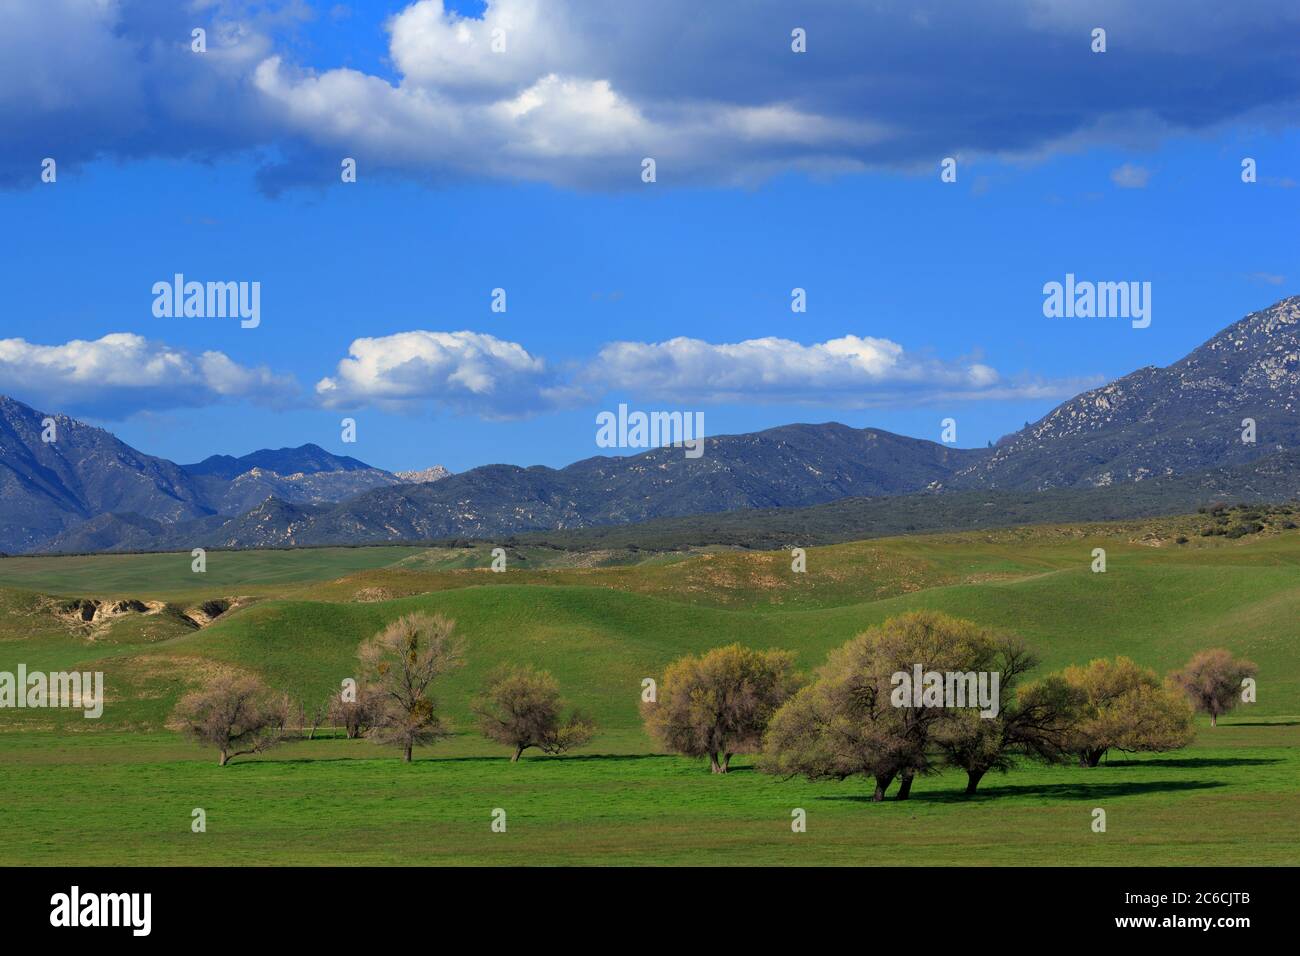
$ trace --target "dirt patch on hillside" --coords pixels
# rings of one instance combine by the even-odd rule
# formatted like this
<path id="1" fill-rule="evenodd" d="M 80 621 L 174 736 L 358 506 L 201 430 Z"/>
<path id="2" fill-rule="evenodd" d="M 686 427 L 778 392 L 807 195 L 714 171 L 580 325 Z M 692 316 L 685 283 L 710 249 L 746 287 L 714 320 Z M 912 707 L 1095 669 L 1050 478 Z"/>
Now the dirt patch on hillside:
<path id="1" fill-rule="evenodd" d="M 184 610 L 184 616 L 193 621 L 197 627 L 204 627 L 210 624 L 218 618 L 241 606 L 246 603 L 246 599 L 236 598 L 213 598 Z"/>
<path id="2" fill-rule="evenodd" d="M 47 606 L 54 615 L 68 625 L 87 634 L 91 639 L 109 627 L 114 621 L 127 615 L 136 614 L 153 615 L 161 613 L 166 607 L 165 602 L 128 599 L 111 601 L 87 598 L 77 598 L 63 601 L 51 600 Z"/>
<path id="3" fill-rule="evenodd" d="M 45 600 L 45 609 L 76 632 L 91 640 L 101 636 L 116 622 L 131 615 L 152 616 L 170 614 L 178 621 L 196 628 L 205 627 L 220 617 L 249 602 L 248 598 L 224 597 L 210 599 L 182 609 L 163 601 L 152 600 L 124 599 L 109 600 L 93 598 L 49 599 Z"/>

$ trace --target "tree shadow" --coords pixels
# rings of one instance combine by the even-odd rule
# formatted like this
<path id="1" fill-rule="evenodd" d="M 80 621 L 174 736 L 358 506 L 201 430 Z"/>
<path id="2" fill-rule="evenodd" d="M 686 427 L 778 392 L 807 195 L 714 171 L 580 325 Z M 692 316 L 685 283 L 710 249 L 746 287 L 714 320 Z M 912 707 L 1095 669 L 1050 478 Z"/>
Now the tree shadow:
<path id="1" fill-rule="evenodd" d="M 377 747 L 373 753 L 349 755 L 275 758 L 262 757 L 258 759 L 243 757 L 232 760 L 228 767 L 243 766 L 256 764 L 271 765 L 327 764 L 365 761 L 381 761 L 403 764 L 399 751 L 386 751 Z M 548 762 L 621 762 L 667 759 L 672 755 L 646 754 L 614 754 L 546 755 L 524 753 L 519 763 Z M 504 751 L 499 755 L 459 756 L 421 755 L 417 753 L 413 759 L 412 764 L 436 763 L 441 764 L 481 764 L 510 763 L 510 753 Z M 753 768 L 734 767 L 732 773 Z"/>
<path id="2" fill-rule="evenodd" d="M 1220 725 L 1218 729 L 1229 729 L 1235 727 L 1279 727 L 1300 726 L 1300 720 L 1288 720 L 1286 721 L 1279 720 L 1275 721 L 1238 721 L 1226 722 Z"/>
<path id="3" fill-rule="evenodd" d="M 1080 799 L 1097 800 L 1156 793 L 1191 792 L 1222 787 L 1227 785 L 1216 781 L 1133 781 L 1113 783 L 1076 783 L 1021 785 L 989 785 L 981 787 L 974 795 L 967 795 L 961 790 L 939 791 L 914 790 L 907 803 L 967 804 L 983 802 L 999 798 L 1040 796 L 1061 799 Z M 865 793 L 850 795 L 822 795 L 814 799 L 872 803 L 872 794 Z M 895 803 L 894 793 L 886 792 L 885 803 Z"/>
<path id="4" fill-rule="evenodd" d="M 1282 762 L 1281 758 L 1250 758 L 1246 757 L 1232 758 L 1187 757 L 1155 760 L 1141 760 L 1129 759 L 1108 761 L 1101 766 L 1163 768 L 1167 767 L 1201 769 L 1215 767 L 1258 766 L 1268 765 Z"/>

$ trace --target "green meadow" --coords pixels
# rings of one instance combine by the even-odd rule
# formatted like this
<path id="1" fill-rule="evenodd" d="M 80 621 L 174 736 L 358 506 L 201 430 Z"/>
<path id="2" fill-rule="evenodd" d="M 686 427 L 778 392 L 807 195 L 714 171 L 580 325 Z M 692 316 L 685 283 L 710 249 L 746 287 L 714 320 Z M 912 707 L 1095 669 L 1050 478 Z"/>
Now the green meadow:
<path id="1" fill-rule="evenodd" d="M 1175 541 L 1187 518 L 1142 523 L 1089 525 L 881 539 L 807 549 L 807 573 L 792 573 L 789 553 L 715 549 L 656 555 L 511 549 L 506 573 L 488 571 L 490 548 L 373 548 L 208 553 L 208 572 L 194 574 L 189 554 L 0 559 L 0 670 L 103 670 L 108 698 L 101 720 L 57 710 L 0 710 L 0 864 L 881 864 L 1300 864 L 1300 532 Z M 1121 653 L 1164 674 L 1203 648 L 1224 646 L 1259 665 L 1259 697 L 1212 728 L 1201 718 L 1196 743 L 1172 754 L 1111 755 L 1096 769 L 1026 763 L 986 780 L 973 800 L 962 797 L 963 774 L 919 778 L 908 802 L 872 804 L 866 780 L 812 783 L 763 775 L 748 757 L 728 776 L 710 776 L 705 762 L 657 753 L 639 725 L 640 684 L 678 656 L 733 642 L 794 650 L 806 672 L 860 630 L 914 608 L 933 608 L 1020 634 L 1043 660 L 1038 673 Z M 397 616 L 417 609 L 452 616 L 465 643 L 466 666 L 434 689 L 457 734 L 402 764 L 396 752 L 332 733 L 217 768 L 215 757 L 168 729 L 168 716 L 182 692 L 220 671 L 251 672 L 310 708 L 355 673 L 357 645 Z M 597 719 L 602 731 L 588 746 L 561 758 L 528 754 L 518 765 L 475 733 L 469 703 L 489 672 L 503 663 L 529 663 L 553 672 L 568 699 Z M 76 599 L 155 602 L 164 608 L 88 622 L 71 621 L 63 608 Z M 187 614 L 213 599 L 231 602 L 231 609 L 201 627 Z M 207 833 L 190 832 L 191 810 L 207 814 Z M 807 811 L 807 833 L 790 830 L 795 807 Z M 1106 549 L 1106 573 L 1091 572 L 1092 550 Z M 1093 809 L 1106 810 L 1107 832 L 1091 831 Z M 491 813 L 505 810 L 507 832 L 491 832 Z"/>

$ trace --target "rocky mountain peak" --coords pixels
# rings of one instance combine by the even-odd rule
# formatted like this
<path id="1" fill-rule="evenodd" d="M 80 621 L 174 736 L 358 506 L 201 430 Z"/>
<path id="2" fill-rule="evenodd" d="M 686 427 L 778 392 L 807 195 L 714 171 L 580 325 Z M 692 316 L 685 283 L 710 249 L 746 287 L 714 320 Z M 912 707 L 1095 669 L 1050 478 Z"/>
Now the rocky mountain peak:
<path id="1" fill-rule="evenodd" d="M 396 477 L 407 483 L 418 484 L 434 482 L 451 476 L 452 472 L 444 466 L 438 464 L 425 469 L 401 471 L 395 472 Z"/>

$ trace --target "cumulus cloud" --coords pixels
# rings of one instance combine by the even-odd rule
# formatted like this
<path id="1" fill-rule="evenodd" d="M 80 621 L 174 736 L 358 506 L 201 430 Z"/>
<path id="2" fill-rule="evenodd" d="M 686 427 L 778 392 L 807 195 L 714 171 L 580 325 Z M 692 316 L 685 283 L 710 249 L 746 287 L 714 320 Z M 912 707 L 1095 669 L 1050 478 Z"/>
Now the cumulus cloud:
<path id="1" fill-rule="evenodd" d="M 323 378 L 315 385 L 318 399 L 328 407 L 351 407 L 372 404 L 390 410 L 412 412 L 428 405 L 441 406 L 491 419 L 517 418 L 569 404 L 581 397 L 578 389 L 557 380 L 543 359 L 531 355 L 523 346 L 486 334 L 467 331 L 447 332 L 416 330 L 380 337 L 354 339 L 347 357 L 339 361 L 335 375 Z"/>
<path id="2" fill-rule="evenodd" d="M 342 155 L 357 157 L 363 175 L 385 171 L 432 182 L 487 176 L 590 188 L 636 187 L 643 156 L 656 158 L 660 182 L 746 183 L 787 170 L 838 172 L 877 168 L 931 168 L 944 155 L 1032 158 L 1098 144 L 1132 147 L 1238 120 L 1295 123 L 1300 77 L 1294 53 L 1300 9 L 1289 0 L 1226 8 L 1217 0 L 1106 0 L 1086 6 L 1061 0 L 994 0 L 978 5 L 926 0 L 891 5 L 829 0 L 800 9 L 797 25 L 807 29 L 808 53 L 790 52 L 792 20 L 786 0 L 749 0 L 743 16 L 701 17 L 697 0 L 611 5 L 578 0 L 488 0 L 480 17 L 463 17 L 437 0 L 411 1 L 386 22 L 389 75 L 324 63 L 307 70 L 292 56 L 311 8 L 293 0 L 219 0 L 199 6 L 123 0 L 9 0 L 0 6 L 0 133 L 6 141 L 0 180 L 34 184 L 40 158 L 53 155 L 65 169 L 92 157 L 192 156 L 201 158 L 266 146 L 265 187 L 324 180 Z M 196 22 L 209 28 L 208 54 L 190 53 L 189 34 Z M 1089 52 L 1090 30 L 1105 22 L 1111 43 L 1103 56 Z"/>
<path id="3" fill-rule="evenodd" d="M 1099 384 L 1097 379 L 1058 381 L 1004 376 L 986 363 L 972 359 L 945 360 L 910 353 L 890 339 L 851 335 L 809 345 L 774 337 L 719 344 L 685 337 L 654 343 L 619 341 L 606 344 L 589 362 L 558 368 L 520 345 L 485 333 L 416 330 L 354 340 L 334 372 L 315 383 L 314 404 L 330 408 L 374 407 L 404 414 L 436 407 L 489 420 L 515 419 L 580 405 L 612 392 L 643 400 L 703 403 L 749 402 L 807 404 L 852 408 L 968 399 L 1065 398 Z M 58 345 L 35 344 L 20 338 L 0 339 L 0 390 L 42 407 L 111 421 L 142 412 L 242 401 L 283 408 L 306 402 L 294 377 L 243 365 L 220 351 L 194 353 L 131 333 L 112 333 L 94 341 L 74 340 Z"/>
<path id="4" fill-rule="evenodd" d="M 292 377 L 275 374 L 266 367 L 243 367 L 221 352 L 207 351 L 196 354 L 130 333 L 112 333 L 94 341 L 74 340 L 58 345 L 35 344 L 20 338 L 0 339 L 0 392 L 16 394 L 40 406 L 112 421 L 142 411 L 207 405 L 229 400 L 246 400 L 280 407 L 294 402 L 299 389 Z"/>
<path id="5" fill-rule="evenodd" d="M 606 345 L 584 372 L 584 379 L 605 389 L 673 401 L 694 402 L 784 402 L 856 407 L 959 399 L 1050 398 L 1071 396 L 1087 386 L 1083 381 L 1053 382 L 1020 378 L 1006 381 L 992 366 L 973 360 L 946 361 L 907 353 L 902 346 L 888 339 L 848 335 L 810 346 L 776 336 L 719 345 L 684 336 L 657 343 L 617 342 Z"/>
<path id="6" fill-rule="evenodd" d="M 136 2 L 125 0 L 14 0 L 0 4 L 0 136 L 6 144 L 0 159 L 0 185 L 30 186 L 40 180 L 33 173 L 44 157 L 55 158 L 63 175 L 100 156 L 129 159 L 169 156 L 203 158 L 248 148 L 275 138 L 266 113 L 245 87 L 251 70 L 274 51 L 271 30 L 284 25 L 287 14 L 251 13 L 238 4 L 213 3 L 200 15 L 183 4 Z M 201 55 L 190 52 L 191 30 L 200 23 L 208 29 L 209 52 Z"/>
<path id="7" fill-rule="evenodd" d="M 316 383 L 317 401 L 328 407 L 374 406 L 411 413 L 434 405 L 489 419 L 516 418 L 588 402 L 603 394 L 616 393 L 639 399 L 703 403 L 749 402 L 811 404 L 848 408 L 969 399 L 1066 398 L 1101 382 L 1096 378 L 1050 381 L 1022 376 L 1006 378 L 988 364 L 972 359 L 948 361 L 910 353 L 889 339 L 851 335 L 808 345 L 777 337 L 716 344 L 684 336 L 657 343 L 618 341 L 603 346 L 595 357 L 562 373 L 520 345 L 482 333 L 418 331 L 355 340 L 333 375 Z"/>

